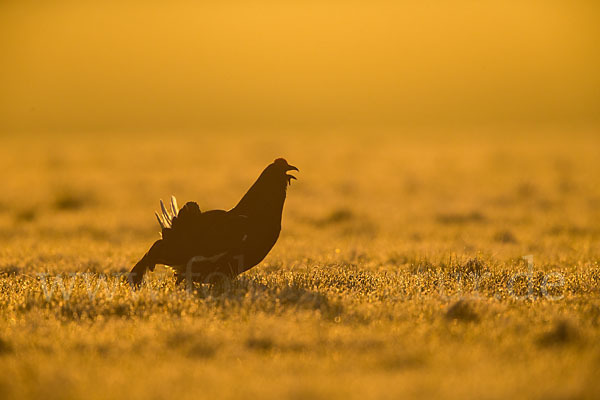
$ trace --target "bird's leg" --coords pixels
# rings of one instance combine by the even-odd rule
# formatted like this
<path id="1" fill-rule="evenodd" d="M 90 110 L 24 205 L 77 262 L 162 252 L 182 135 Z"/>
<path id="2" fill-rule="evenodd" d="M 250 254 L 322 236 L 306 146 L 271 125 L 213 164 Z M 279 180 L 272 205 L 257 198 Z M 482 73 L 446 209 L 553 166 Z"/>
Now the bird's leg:
<path id="1" fill-rule="evenodd" d="M 142 281 L 147 270 L 153 271 L 157 263 L 159 263 L 163 241 L 162 243 L 162 239 L 155 242 L 149 250 L 135 266 L 134 266 L 129 274 L 128 279 L 131 285 L 138 288 Z"/>

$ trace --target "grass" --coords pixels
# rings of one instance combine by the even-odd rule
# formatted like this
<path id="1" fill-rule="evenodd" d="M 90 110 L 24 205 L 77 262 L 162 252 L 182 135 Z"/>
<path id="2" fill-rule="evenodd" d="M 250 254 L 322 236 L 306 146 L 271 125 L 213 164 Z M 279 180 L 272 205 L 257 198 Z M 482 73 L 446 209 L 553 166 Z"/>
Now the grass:
<path id="1" fill-rule="evenodd" d="M 0 217 L 0 398 L 31 398 L 311 398 L 597 398 L 600 393 L 600 185 L 597 132 L 533 132 L 382 133 L 372 134 L 245 134 L 146 136 L 30 136 L 8 138 L 0 151 L 0 166 L 7 173 Z M 288 192 L 281 239 L 264 262 L 230 284 L 212 288 L 200 286 L 190 290 L 176 286 L 169 269 L 159 267 L 142 290 L 132 292 L 122 278 L 158 235 L 153 213 L 160 199 L 175 194 L 181 204 L 194 198 L 203 209 L 232 207 L 266 164 L 281 155 L 301 170 Z"/>

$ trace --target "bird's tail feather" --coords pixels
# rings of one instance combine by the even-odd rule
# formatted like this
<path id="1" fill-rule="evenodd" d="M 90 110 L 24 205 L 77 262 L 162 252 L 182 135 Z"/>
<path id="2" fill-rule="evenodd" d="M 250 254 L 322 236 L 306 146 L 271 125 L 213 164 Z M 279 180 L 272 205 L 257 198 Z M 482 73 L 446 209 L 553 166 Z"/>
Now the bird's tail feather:
<path id="1" fill-rule="evenodd" d="M 170 211 L 166 208 L 164 203 L 162 199 L 160 201 L 160 205 L 162 214 L 156 213 L 155 214 L 160 225 L 162 229 L 171 228 L 173 224 L 173 220 L 175 219 L 179 212 L 179 210 L 175 196 L 171 196 L 171 207 Z"/>
<path id="2" fill-rule="evenodd" d="M 165 229 L 167 226 L 166 222 L 163 219 L 161 215 L 157 212 L 155 212 L 155 215 L 161 228 L 161 229 Z"/>
<path id="3" fill-rule="evenodd" d="M 171 198 L 171 209 L 173 216 L 177 216 L 179 211 L 179 210 L 175 196 L 172 195 Z"/>
<path id="4" fill-rule="evenodd" d="M 160 205 L 162 212 L 162 216 L 163 220 L 166 224 L 166 226 L 170 228 L 172 224 L 172 219 L 173 217 L 167 210 L 162 199 L 160 201 Z"/>

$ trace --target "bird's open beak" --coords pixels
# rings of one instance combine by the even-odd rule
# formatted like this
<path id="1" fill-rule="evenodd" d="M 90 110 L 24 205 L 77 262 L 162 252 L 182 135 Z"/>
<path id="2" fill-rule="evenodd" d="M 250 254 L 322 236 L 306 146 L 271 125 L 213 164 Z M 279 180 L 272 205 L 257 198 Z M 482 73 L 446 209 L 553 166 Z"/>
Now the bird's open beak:
<path id="1" fill-rule="evenodd" d="M 291 180 L 294 179 L 294 180 L 298 179 L 296 177 L 292 175 L 286 174 L 286 176 L 288 180 L 288 185 L 291 184 Z M 298 171 L 299 173 L 299 169 L 297 167 L 290 165 L 289 164 L 286 170 L 287 171 L 292 171 L 290 170 Z"/>

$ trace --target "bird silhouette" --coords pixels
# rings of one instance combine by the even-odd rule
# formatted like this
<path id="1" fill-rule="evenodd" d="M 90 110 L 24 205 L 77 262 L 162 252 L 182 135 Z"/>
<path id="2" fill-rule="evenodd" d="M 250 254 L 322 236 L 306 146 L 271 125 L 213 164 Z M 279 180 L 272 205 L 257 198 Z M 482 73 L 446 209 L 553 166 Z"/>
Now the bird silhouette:
<path id="1" fill-rule="evenodd" d="M 297 169 L 282 158 L 278 158 L 265 169 L 235 207 L 228 211 L 220 210 L 201 211 L 197 203 L 188 201 L 179 211 L 175 197 L 171 198 L 170 211 L 160 200 L 161 210 L 156 216 L 161 227 L 161 238 L 154 243 L 149 250 L 133 268 L 129 275 L 129 282 L 135 287 L 139 286 L 148 270 L 153 271 L 157 264 L 167 265 L 174 269 L 177 282 L 185 280 L 203 283 L 213 283 L 221 279 L 231 279 L 261 262 L 276 243 L 280 233 L 283 207 L 288 186 L 295 177 L 286 172 Z"/>

